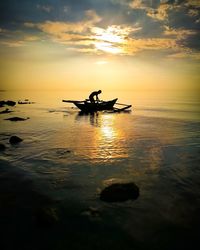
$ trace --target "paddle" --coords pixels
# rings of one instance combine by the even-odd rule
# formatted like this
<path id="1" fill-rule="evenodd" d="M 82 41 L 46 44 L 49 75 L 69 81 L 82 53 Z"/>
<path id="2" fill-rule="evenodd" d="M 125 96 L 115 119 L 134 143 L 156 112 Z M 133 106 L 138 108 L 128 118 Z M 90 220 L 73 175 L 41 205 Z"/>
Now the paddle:
<path id="1" fill-rule="evenodd" d="M 131 105 L 126 105 L 126 106 L 120 109 L 121 108 L 118 108 L 114 107 L 114 111 L 117 112 L 123 111 L 133 106 Z"/>
<path id="2" fill-rule="evenodd" d="M 69 100 L 62 100 L 62 102 L 75 103 L 80 103 L 84 101 Z"/>
<path id="3" fill-rule="evenodd" d="M 129 105 L 120 103 L 116 103 L 114 104 L 126 106 L 131 106 Z"/>

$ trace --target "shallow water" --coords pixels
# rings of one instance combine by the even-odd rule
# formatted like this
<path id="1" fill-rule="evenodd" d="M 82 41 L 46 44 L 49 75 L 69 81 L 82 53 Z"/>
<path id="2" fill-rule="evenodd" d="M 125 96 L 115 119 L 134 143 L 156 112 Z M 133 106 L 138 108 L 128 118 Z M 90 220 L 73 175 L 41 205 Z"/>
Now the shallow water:
<path id="1" fill-rule="evenodd" d="M 61 99 L 80 99 L 83 94 L 69 93 L 46 93 L 0 92 L 1 100 L 16 100 L 28 98 L 35 104 L 18 105 L 12 108 L 13 113 L 0 115 L 0 142 L 6 145 L 6 150 L 0 153 L 1 168 L 5 171 L 13 169 L 17 172 L 23 172 L 23 178 L 27 178 L 38 192 L 58 201 L 57 207 L 60 221 L 52 230 L 35 229 L 31 224 L 27 232 L 25 220 L 22 215 L 19 225 L 20 230 L 15 235 L 17 244 L 26 250 L 28 245 L 31 241 L 34 249 L 78 249 L 147 249 L 191 249 L 191 241 L 198 243 L 199 221 L 198 210 L 200 206 L 200 178 L 199 156 L 200 150 L 199 127 L 200 123 L 199 108 L 199 100 L 191 97 L 186 98 L 169 96 L 164 98 L 158 94 L 146 95 L 141 93 L 117 94 L 120 98 L 119 102 L 133 104 L 132 112 L 117 113 L 103 112 L 92 115 L 80 115 L 77 109 L 70 104 L 62 103 Z M 99 196 L 100 190 L 111 183 L 134 181 L 140 189 L 140 195 L 137 200 L 110 204 L 100 201 Z M 9 144 L 10 135 L 17 135 L 25 140 L 21 143 L 15 146 Z M 25 121 L 13 122 L 3 119 L 15 116 L 31 118 Z M 15 218 L 3 223 L 9 225 L 20 219 Z M 48 243 L 40 244 L 42 231 L 44 241 L 48 238 Z M 98 211 L 97 216 L 91 214 L 91 207 Z M 25 233 L 26 239 L 23 243 L 18 239 Z M 111 98 L 112 94 L 108 94 L 107 99 Z M 33 232 L 36 240 L 32 239 Z"/>

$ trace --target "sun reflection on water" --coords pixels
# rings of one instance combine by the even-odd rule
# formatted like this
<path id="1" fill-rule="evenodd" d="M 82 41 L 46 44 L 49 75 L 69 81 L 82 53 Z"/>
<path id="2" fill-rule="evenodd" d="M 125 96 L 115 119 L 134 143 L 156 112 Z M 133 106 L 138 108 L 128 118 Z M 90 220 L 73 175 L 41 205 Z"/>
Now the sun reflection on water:
<path id="1" fill-rule="evenodd" d="M 69 116 L 64 119 L 69 119 L 69 123 L 71 121 L 71 127 L 75 133 L 69 133 L 69 128 L 67 127 L 65 128 L 65 132 L 62 133 L 57 141 L 57 146 L 60 147 L 72 148 L 72 151 L 74 151 L 74 156 L 78 157 L 82 161 L 91 161 L 92 163 L 107 162 L 107 161 L 111 162 L 118 161 L 129 157 L 129 152 L 127 147 L 126 132 L 116 116 L 116 114 L 99 112 L 100 113 L 88 114 L 82 114 L 80 113 L 75 116 L 75 120 L 74 124 Z M 69 161 L 73 161 L 73 157 L 67 160 Z"/>
<path id="2" fill-rule="evenodd" d="M 111 141 L 117 136 L 116 132 L 113 128 L 109 126 L 106 126 L 101 128 L 101 133 L 102 137 L 106 137 L 104 138 L 109 140 L 110 141 Z"/>
<path id="3" fill-rule="evenodd" d="M 106 115 L 108 116 L 104 116 L 104 118 L 102 122 L 102 126 L 100 128 L 100 134 L 99 136 L 104 138 L 104 140 L 109 140 L 107 141 L 111 142 L 118 136 L 116 127 L 114 125 L 114 116 L 112 115 Z"/>
<path id="4" fill-rule="evenodd" d="M 116 124 L 115 116 L 111 114 L 107 114 L 105 115 L 101 115 L 99 118 L 100 122 L 98 123 L 101 124 L 97 130 L 93 139 L 94 139 L 94 146 L 90 152 L 90 156 L 93 160 L 97 159 L 101 161 L 114 160 L 128 157 L 128 155 L 123 145 L 122 146 L 122 141 L 124 137 L 123 132 Z"/>

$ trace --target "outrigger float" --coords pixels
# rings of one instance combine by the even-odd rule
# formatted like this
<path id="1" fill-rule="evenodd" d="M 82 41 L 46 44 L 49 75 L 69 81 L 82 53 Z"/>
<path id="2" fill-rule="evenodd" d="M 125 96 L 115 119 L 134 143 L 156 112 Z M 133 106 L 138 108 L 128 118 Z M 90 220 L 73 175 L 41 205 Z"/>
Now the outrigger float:
<path id="1" fill-rule="evenodd" d="M 86 113 L 91 113 L 99 111 L 110 110 L 114 112 L 120 112 L 128 109 L 132 107 L 132 105 L 123 104 L 121 103 L 117 103 L 118 98 L 108 101 L 97 101 L 93 103 L 92 103 L 87 99 L 83 101 L 69 100 L 62 100 L 63 102 L 72 103 L 83 112 Z M 113 107 L 115 106 L 113 105 L 117 105 L 124 106 L 121 108 Z"/>

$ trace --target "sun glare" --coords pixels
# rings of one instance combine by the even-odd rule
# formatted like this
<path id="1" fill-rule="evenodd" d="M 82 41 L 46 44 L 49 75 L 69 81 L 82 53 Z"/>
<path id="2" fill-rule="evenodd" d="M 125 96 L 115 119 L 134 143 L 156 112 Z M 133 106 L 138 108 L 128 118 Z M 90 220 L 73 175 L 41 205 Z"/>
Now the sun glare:
<path id="1" fill-rule="evenodd" d="M 92 37 L 95 39 L 95 43 L 94 44 L 97 50 L 103 51 L 109 53 L 115 54 L 119 54 L 123 52 L 122 47 L 121 47 L 125 40 L 124 38 L 125 34 L 123 30 L 119 27 L 115 26 L 108 26 L 108 28 L 106 29 L 104 29 L 96 27 L 93 28 L 92 31 L 95 35 Z"/>
<path id="2" fill-rule="evenodd" d="M 122 34 L 121 36 L 119 32 L 120 30 L 116 28 L 115 29 L 111 27 L 108 27 L 106 30 L 101 28 L 96 27 L 94 28 L 93 28 L 92 32 L 96 34 L 94 37 L 95 38 L 98 40 L 114 43 L 119 43 L 123 42 L 123 39 Z"/>
<path id="3" fill-rule="evenodd" d="M 122 53 L 122 49 L 120 47 L 116 47 L 118 46 L 111 44 L 113 43 L 103 42 L 97 42 L 99 41 L 95 42 L 95 45 L 96 49 L 102 51 L 114 54 L 117 54 Z"/>

